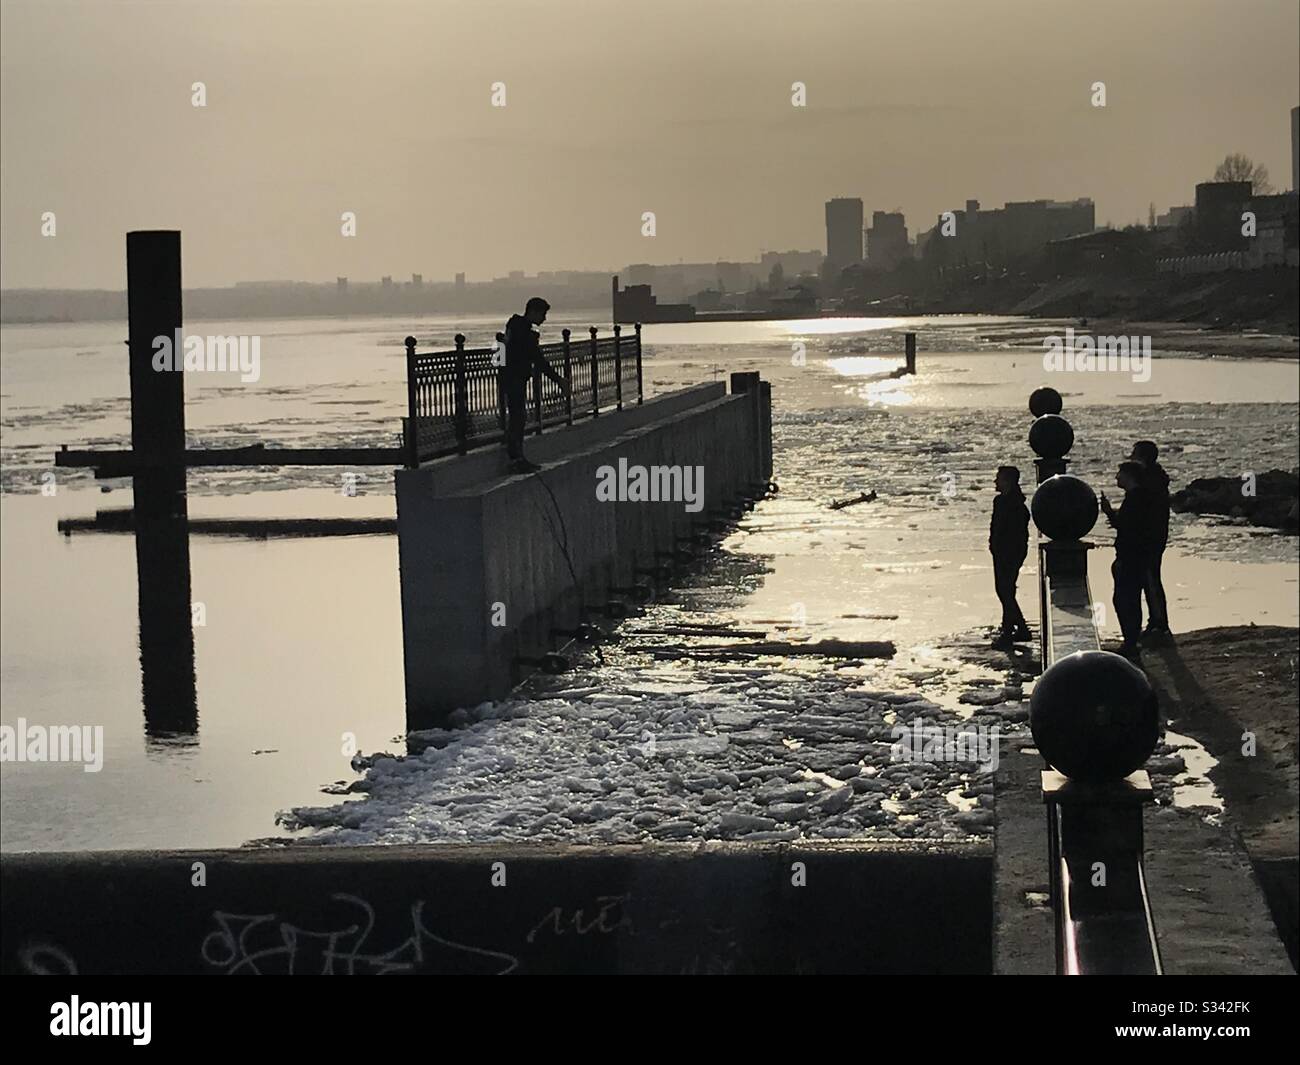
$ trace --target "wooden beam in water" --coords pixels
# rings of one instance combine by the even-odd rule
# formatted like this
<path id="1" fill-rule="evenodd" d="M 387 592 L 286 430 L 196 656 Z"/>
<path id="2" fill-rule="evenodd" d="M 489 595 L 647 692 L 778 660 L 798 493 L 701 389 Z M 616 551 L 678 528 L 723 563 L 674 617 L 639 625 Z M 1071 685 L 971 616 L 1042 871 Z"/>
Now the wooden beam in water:
<path id="1" fill-rule="evenodd" d="M 221 449 L 201 449 L 187 448 L 180 454 L 184 467 L 314 466 L 401 466 L 404 460 L 404 452 L 398 448 L 270 448 L 258 444 L 239 448 Z M 144 457 L 129 449 L 107 450 L 74 450 L 65 448 L 55 454 L 55 466 L 69 468 L 93 468 L 99 478 L 132 476 L 137 470 L 169 465 L 165 461 Z"/>
<path id="2" fill-rule="evenodd" d="M 190 518 L 184 522 L 186 534 L 264 539 L 279 538 L 306 538 L 332 536 L 388 535 L 396 533 L 396 519 L 379 517 L 365 518 Z M 137 530 L 136 516 L 132 508 L 99 510 L 94 518 L 76 518 L 60 520 L 57 525 L 58 531 L 69 536 L 74 532 L 87 533 L 130 534 Z"/>

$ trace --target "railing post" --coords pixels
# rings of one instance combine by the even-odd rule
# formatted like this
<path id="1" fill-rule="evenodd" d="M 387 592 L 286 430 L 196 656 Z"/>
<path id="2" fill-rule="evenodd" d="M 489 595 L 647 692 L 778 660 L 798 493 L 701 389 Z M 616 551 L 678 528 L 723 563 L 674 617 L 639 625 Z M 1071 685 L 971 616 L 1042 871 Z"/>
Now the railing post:
<path id="1" fill-rule="evenodd" d="M 536 434 L 540 435 L 543 430 L 542 407 L 542 375 L 540 367 L 535 364 L 533 368 L 533 401 L 535 418 L 537 423 Z"/>
<path id="2" fill-rule="evenodd" d="M 562 330 L 563 346 L 563 357 L 564 377 L 566 385 L 566 424 L 571 426 L 573 422 L 573 407 L 570 341 L 571 331 L 567 327 Z"/>
<path id="3" fill-rule="evenodd" d="M 616 400 L 616 409 L 622 410 L 622 367 L 620 343 L 621 326 L 617 323 L 613 325 L 614 339 L 615 394 Z"/>
<path id="4" fill-rule="evenodd" d="M 507 431 L 508 421 L 507 403 L 504 385 L 505 353 L 505 337 L 504 333 L 499 332 L 495 334 L 497 345 L 497 349 L 501 354 L 502 361 L 499 365 L 493 357 L 492 361 L 497 389 L 498 415 L 498 424 L 503 433 Z"/>
<path id="5" fill-rule="evenodd" d="M 404 340 L 406 352 L 408 407 L 407 430 L 405 444 L 407 452 L 406 462 L 407 468 L 418 468 L 420 459 L 419 448 L 417 383 L 416 376 L 416 337 L 408 336 Z"/>
<path id="6" fill-rule="evenodd" d="M 590 345 L 592 392 L 592 412 L 593 418 L 598 417 L 600 404 L 597 341 L 597 327 L 591 325 L 589 329 L 590 335 Z"/>
<path id="7" fill-rule="evenodd" d="M 466 454 L 469 425 L 469 417 L 466 374 L 466 359 L 464 349 L 466 339 L 463 334 L 456 334 L 455 339 L 456 344 L 454 374 L 454 422 L 458 453 Z"/>
<path id="8" fill-rule="evenodd" d="M 642 355 L 641 322 L 636 322 L 635 327 L 636 340 L 635 345 L 637 392 L 637 404 L 641 405 L 643 401 Z"/>

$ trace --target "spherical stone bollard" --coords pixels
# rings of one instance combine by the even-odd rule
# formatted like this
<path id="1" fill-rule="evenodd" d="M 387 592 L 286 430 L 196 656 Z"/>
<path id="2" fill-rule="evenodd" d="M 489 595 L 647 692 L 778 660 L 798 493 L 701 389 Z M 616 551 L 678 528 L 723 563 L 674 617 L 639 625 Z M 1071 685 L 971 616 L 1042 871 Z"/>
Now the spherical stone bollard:
<path id="1" fill-rule="evenodd" d="M 1160 739 L 1157 696 L 1143 672 L 1118 654 L 1101 651 L 1080 651 L 1058 660 L 1037 681 L 1030 700 L 1030 726 L 1038 750 L 1048 763 L 1068 777 L 1085 782 L 1118 781 L 1143 765 Z"/>
<path id="2" fill-rule="evenodd" d="M 1068 421 L 1059 415 L 1050 413 L 1039 416 L 1032 424 L 1029 431 L 1028 441 L 1033 451 L 1042 458 L 1051 459 L 1058 459 L 1070 452 L 1074 439 L 1073 431 Z"/>
<path id="3" fill-rule="evenodd" d="M 1099 511 L 1098 498 L 1087 482 L 1071 474 L 1057 474 L 1042 482 L 1037 488 L 1031 500 L 1030 511 L 1035 524 L 1042 534 L 1052 540 L 1077 540 L 1086 535 L 1095 525 Z"/>
<path id="4" fill-rule="evenodd" d="M 1060 414 L 1063 407 L 1063 402 L 1060 393 L 1053 388 L 1045 386 L 1034 390 L 1029 397 L 1029 410 L 1036 418 L 1048 414 Z"/>

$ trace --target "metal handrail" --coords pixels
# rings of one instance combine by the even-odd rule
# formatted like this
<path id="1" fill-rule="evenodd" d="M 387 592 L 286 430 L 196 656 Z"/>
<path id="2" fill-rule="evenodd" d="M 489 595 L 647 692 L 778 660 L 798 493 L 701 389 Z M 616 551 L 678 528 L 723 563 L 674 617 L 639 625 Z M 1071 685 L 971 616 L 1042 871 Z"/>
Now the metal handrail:
<path id="1" fill-rule="evenodd" d="M 1143 807 L 1154 799 L 1149 776 L 1141 769 L 1120 780 L 1092 784 L 1073 780 L 1050 768 L 1042 773 L 1042 796 L 1046 807 L 1050 888 L 1055 930 L 1056 972 L 1060 975 L 1163 975 L 1163 967 L 1148 894 L 1144 866 Z M 1079 636 L 1059 647 L 1053 625 L 1053 607 L 1056 602 L 1078 602 L 1080 594 L 1089 606 L 1092 650 L 1101 647 L 1085 562 L 1090 544 L 1077 541 L 1064 543 L 1040 540 L 1038 578 L 1043 671 L 1078 650 Z M 1039 468 L 1039 482 L 1065 469 L 1065 459 L 1059 465 Z"/>
<path id="2" fill-rule="evenodd" d="M 415 337 L 406 337 L 408 411 L 404 426 L 403 450 L 408 468 L 429 460 L 498 442 L 505 437 L 505 398 L 499 375 L 504 354 L 504 336 L 498 332 L 496 347 L 467 348 L 464 334 L 455 336 L 455 350 L 419 353 Z M 611 336 L 600 338 L 596 327 L 589 327 L 587 342 L 572 339 L 570 329 L 562 330 L 562 340 L 539 347 L 544 361 L 569 384 L 567 392 L 537 370 L 528 385 L 526 432 L 541 433 L 547 427 L 599 415 L 603 409 L 620 409 L 633 395 L 638 405 L 643 402 L 641 324 L 636 322 L 632 336 L 624 336 L 621 325 L 614 325 Z"/>

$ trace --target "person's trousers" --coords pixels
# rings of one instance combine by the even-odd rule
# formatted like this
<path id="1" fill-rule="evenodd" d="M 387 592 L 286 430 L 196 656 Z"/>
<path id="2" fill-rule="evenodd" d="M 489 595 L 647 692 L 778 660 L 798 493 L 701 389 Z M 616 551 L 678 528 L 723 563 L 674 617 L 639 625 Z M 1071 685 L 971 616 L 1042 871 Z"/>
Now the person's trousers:
<path id="1" fill-rule="evenodd" d="M 506 443 L 508 455 L 511 459 L 519 459 L 523 457 L 523 444 L 527 413 L 527 377 L 521 378 L 503 373 L 500 378 L 501 388 L 504 395 L 506 410 Z"/>
<path id="2" fill-rule="evenodd" d="M 994 554 L 993 562 L 995 590 L 1002 606 L 1002 618 L 1001 629 L 1004 634 L 1028 627 L 1016 598 L 1016 587 L 1019 573 L 1025 556 L 1000 557 Z"/>
<path id="3" fill-rule="evenodd" d="M 1140 637 L 1142 625 L 1142 594 L 1147 578 L 1147 568 L 1144 558 L 1116 558 L 1112 566 L 1114 585 L 1113 602 L 1124 643 L 1130 645 L 1135 645 Z"/>
<path id="4" fill-rule="evenodd" d="M 1161 576 L 1161 566 L 1164 547 L 1162 546 L 1153 551 L 1148 560 L 1144 584 L 1149 624 L 1158 628 L 1168 628 L 1168 613 L 1167 602 Z"/>

